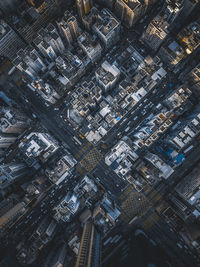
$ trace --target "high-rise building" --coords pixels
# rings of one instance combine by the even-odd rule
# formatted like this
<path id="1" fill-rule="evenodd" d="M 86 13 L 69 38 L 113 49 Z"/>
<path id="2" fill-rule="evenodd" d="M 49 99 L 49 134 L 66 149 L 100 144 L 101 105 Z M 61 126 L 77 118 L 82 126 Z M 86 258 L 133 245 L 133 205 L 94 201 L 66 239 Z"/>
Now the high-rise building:
<path id="1" fill-rule="evenodd" d="M 29 170 L 25 163 L 9 163 L 8 164 L 4 164 L 0 165 L 0 189 L 4 189 L 6 188 L 17 180 L 23 177 L 27 174 L 28 174 Z"/>
<path id="2" fill-rule="evenodd" d="M 19 4 L 19 0 L 2 0 L 4 1 L 0 1 L 0 9 L 2 10 L 4 14 L 7 14 L 14 11 L 17 4 Z"/>
<path id="3" fill-rule="evenodd" d="M 12 108 L 10 108 L 4 107 L 0 109 L 0 132 L 5 133 L 10 133 L 19 134 L 21 133 L 28 127 L 29 123 L 29 119 L 23 114 Z"/>
<path id="4" fill-rule="evenodd" d="M 111 11 L 116 0 L 100 0 L 98 1 L 101 5 L 102 4 L 107 7 L 108 7 Z"/>
<path id="5" fill-rule="evenodd" d="M 189 201 L 194 194 L 196 192 L 199 190 L 200 182 L 200 171 L 197 165 L 192 171 L 192 172 L 187 175 L 180 181 L 176 187 L 176 191 L 181 197 L 187 201 Z"/>
<path id="6" fill-rule="evenodd" d="M 45 57 L 49 57 L 53 62 L 57 56 L 58 55 L 63 53 L 65 49 L 64 45 L 55 27 L 51 24 L 49 24 L 45 29 L 43 28 L 40 29 L 37 34 L 38 36 L 34 41 L 34 43 L 40 51 Z"/>
<path id="7" fill-rule="evenodd" d="M 120 33 L 121 25 L 120 23 L 113 15 L 108 9 L 102 9 L 102 11 L 98 13 L 98 15 L 95 23 L 92 28 L 93 30 L 98 36 L 102 41 L 104 44 L 106 49 L 107 49 L 113 45 L 114 43 L 118 41 L 120 37 Z"/>
<path id="8" fill-rule="evenodd" d="M 75 38 L 76 39 L 79 35 L 79 29 L 77 19 L 73 16 L 67 10 L 64 14 L 63 18 L 61 20 L 57 21 L 58 29 L 59 27 L 60 32 L 66 40 L 68 44 L 71 44 Z"/>
<path id="9" fill-rule="evenodd" d="M 20 1 L 19 0 L 20 4 L 18 8 L 20 12 L 16 16 L 14 19 L 9 20 L 11 24 L 12 24 L 14 28 L 25 41 L 30 45 L 35 37 L 35 36 L 39 29 L 43 28 L 41 27 L 46 27 L 51 20 L 56 16 L 58 7 L 54 0 L 49 0 L 35 0 L 27 0 L 28 4 L 24 1 Z"/>
<path id="10" fill-rule="evenodd" d="M 185 0 L 184 3 L 183 9 L 181 13 L 181 16 L 184 18 L 188 17 L 197 7 L 199 10 L 200 4 L 199 0 Z"/>
<path id="11" fill-rule="evenodd" d="M 65 12 L 64 14 L 65 20 L 66 20 L 71 32 L 73 38 L 77 38 L 79 35 L 79 29 L 77 19 L 68 12 Z"/>
<path id="12" fill-rule="evenodd" d="M 17 137 L 16 135 L 10 134 L 6 134 L 0 133 L 0 148 L 7 148 L 16 141 Z"/>
<path id="13" fill-rule="evenodd" d="M 43 60 L 37 51 L 30 45 L 31 46 L 27 46 L 26 49 L 20 49 L 18 53 L 16 54 L 18 55 L 13 61 L 13 65 L 15 65 L 19 70 L 25 74 L 30 78 L 33 80 L 34 79 L 38 76 L 38 74 L 45 71 L 47 67 L 46 66 Z"/>
<path id="14" fill-rule="evenodd" d="M 165 18 L 166 17 L 160 16 L 162 15 L 157 15 L 150 23 L 145 31 L 144 31 L 141 39 L 150 47 L 155 51 L 158 49 L 167 36 L 168 34 L 168 29 L 169 25 Z"/>
<path id="15" fill-rule="evenodd" d="M 45 217 L 34 230 L 32 233 L 24 243 L 24 240 L 18 244 L 16 248 L 17 250 L 17 256 L 16 254 L 17 259 L 21 264 L 25 265 L 29 265 L 33 263 L 36 259 L 39 253 L 44 247 L 48 245 L 48 243 L 52 240 L 55 235 L 57 230 L 57 226 L 56 222 L 48 217 Z M 54 265 L 49 264 L 48 267 L 52 266 L 55 267 Z M 57 267 L 61 266 L 63 265 L 57 265 Z M 67 267 L 64 264 L 63 267 Z"/>
<path id="16" fill-rule="evenodd" d="M 117 84 L 115 83 L 119 80 L 120 74 L 120 70 L 114 65 L 115 64 L 111 65 L 106 61 L 104 61 L 100 67 L 95 71 L 95 76 L 98 83 L 103 90 L 104 92 L 108 92 L 109 90 L 113 89 L 113 87 Z"/>
<path id="17" fill-rule="evenodd" d="M 28 3 L 34 7 L 39 8 L 37 7 L 41 6 L 41 4 L 45 1 L 37 0 L 26 0 Z"/>
<path id="18" fill-rule="evenodd" d="M 116 0 L 116 2 L 114 4 L 114 9 L 117 15 L 124 24 L 129 28 L 133 26 L 146 12 L 150 6 L 154 4 L 157 0 L 144 0 L 146 1 L 140 0 Z"/>
<path id="19" fill-rule="evenodd" d="M 194 92 L 196 96 L 199 96 L 200 94 L 200 64 L 199 64 L 194 68 L 193 68 L 189 74 L 185 77 L 186 81 L 187 79 L 188 81 L 192 91 Z"/>
<path id="20" fill-rule="evenodd" d="M 3 235 L 5 228 L 6 228 L 12 223 L 17 219 L 16 218 L 24 213 L 26 209 L 25 208 L 25 203 L 23 202 L 19 202 L 21 203 L 18 203 L 10 209 L 0 217 L 0 236 Z"/>
<path id="21" fill-rule="evenodd" d="M 77 7 L 80 18 L 81 18 L 85 15 L 87 15 L 90 11 L 93 5 L 93 4 L 92 0 L 76 0 Z"/>
<path id="22" fill-rule="evenodd" d="M 95 35 L 91 36 L 88 32 L 84 32 L 83 34 L 78 37 L 78 43 L 79 45 L 83 50 L 91 61 L 94 62 L 100 58 L 102 53 L 102 48 Z"/>
<path id="23" fill-rule="evenodd" d="M 50 267 L 67 267 L 67 253 L 66 255 L 67 249 L 65 244 L 63 244 L 58 250 L 53 259 L 52 260 L 52 265 L 51 263 Z"/>
<path id="24" fill-rule="evenodd" d="M 73 192 L 68 192 L 66 195 L 56 207 L 54 208 L 55 212 L 54 218 L 58 221 L 63 221 L 65 222 L 70 221 L 71 217 L 72 216 L 76 214 L 78 210 L 80 205 L 80 201 L 76 194 L 72 193 Z"/>
<path id="25" fill-rule="evenodd" d="M 139 0 L 129 1 L 127 1 L 117 0 L 115 4 L 115 10 L 118 16 L 123 23 L 128 27 L 132 27 L 137 20 L 143 15 L 145 10 L 144 7 Z"/>
<path id="26" fill-rule="evenodd" d="M 39 157 L 41 161 L 44 162 L 59 148 L 58 143 L 54 138 L 47 133 L 46 133 L 33 132 L 29 134 L 20 142 L 19 147 L 20 151 L 23 153 L 24 157 L 27 162 L 29 166 L 33 166 L 36 161 Z"/>
<path id="27" fill-rule="evenodd" d="M 15 32 L 5 21 L 1 20 L 0 21 L 0 56 L 4 56 L 7 57 L 12 60 L 13 59 L 15 58 L 18 50 L 25 47 L 25 43 Z"/>
<path id="28" fill-rule="evenodd" d="M 33 41 L 36 46 L 43 56 L 51 60 L 52 61 L 56 61 L 54 60 L 58 57 L 57 56 L 54 50 L 50 44 L 45 42 L 41 36 L 39 36 Z"/>
<path id="29" fill-rule="evenodd" d="M 176 37 L 175 39 L 171 38 L 166 41 L 162 46 L 159 51 L 158 54 L 165 63 L 175 72 L 177 72 L 184 68 L 185 64 L 187 61 L 188 55 L 189 55 L 196 52 L 200 45 L 199 39 L 200 23 L 196 21 L 190 24 L 186 27 L 182 29 Z"/>
<path id="30" fill-rule="evenodd" d="M 177 19 L 182 11 L 184 7 L 184 2 L 186 1 L 182 0 L 178 1 L 171 0 L 167 0 L 165 4 L 164 5 L 164 12 L 166 16 L 166 20 L 167 20 L 169 24 L 173 24 Z"/>
<path id="31" fill-rule="evenodd" d="M 100 234 L 97 230 L 92 222 L 87 221 L 84 226 L 82 237 L 77 260 L 75 267 L 98 267 L 100 266 L 101 258 L 101 236 Z"/>

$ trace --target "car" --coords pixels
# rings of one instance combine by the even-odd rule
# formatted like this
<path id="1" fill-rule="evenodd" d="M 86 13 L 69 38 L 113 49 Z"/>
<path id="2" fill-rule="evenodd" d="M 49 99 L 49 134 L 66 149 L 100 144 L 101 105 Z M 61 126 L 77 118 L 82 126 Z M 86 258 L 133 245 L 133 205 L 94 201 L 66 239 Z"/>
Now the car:
<path id="1" fill-rule="evenodd" d="M 37 117 L 38 116 L 34 113 L 32 113 L 32 117 L 36 119 Z"/>
<path id="2" fill-rule="evenodd" d="M 125 131 L 126 132 L 128 132 L 130 130 L 130 126 L 126 128 Z"/>
<path id="3" fill-rule="evenodd" d="M 86 138 L 80 133 L 79 132 L 79 137 L 82 139 Z"/>

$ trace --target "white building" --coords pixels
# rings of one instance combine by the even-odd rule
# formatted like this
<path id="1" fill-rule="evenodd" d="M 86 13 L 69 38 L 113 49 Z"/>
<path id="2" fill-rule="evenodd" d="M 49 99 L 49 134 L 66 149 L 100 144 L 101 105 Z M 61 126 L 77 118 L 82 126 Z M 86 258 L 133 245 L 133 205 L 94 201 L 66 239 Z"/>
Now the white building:
<path id="1" fill-rule="evenodd" d="M 59 185 L 63 180 L 67 178 L 67 177 L 70 173 L 70 172 L 76 164 L 77 162 L 73 156 L 68 153 L 60 159 L 56 164 L 55 168 L 46 170 L 46 174 L 49 178 L 51 182 L 57 184 L 55 185 Z"/>
<path id="2" fill-rule="evenodd" d="M 75 215 L 78 210 L 80 203 L 78 198 L 76 195 L 69 192 L 67 194 L 62 200 L 59 205 L 54 208 L 55 212 L 54 218 L 58 221 L 63 220 L 61 221 L 66 222 L 70 221 L 71 216 Z"/>
<path id="3" fill-rule="evenodd" d="M 54 89 L 52 85 L 51 85 L 46 82 L 45 82 L 41 79 L 37 80 L 36 80 L 31 83 L 31 87 L 39 94 L 40 94 L 43 99 L 47 102 L 51 104 L 55 104 L 61 97 L 61 95 Z"/>
<path id="4" fill-rule="evenodd" d="M 102 48 L 97 39 L 96 36 L 91 36 L 89 33 L 85 32 L 79 36 L 77 40 L 79 45 L 83 50 L 89 58 L 93 63 L 101 57 L 102 52 Z"/>
<path id="5" fill-rule="evenodd" d="M 120 36 L 120 31 L 121 25 L 120 23 L 113 15 L 108 9 L 102 9 L 102 11 L 98 13 L 97 19 L 95 23 L 92 28 L 93 30 L 101 40 L 104 43 L 106 50 L 119 40 Z"/>
<path id="6" fill-rule="evenodd" d="M 47 133 L 43 133 L 33 132 L 28 135 L 29 136 L 24 137 L 19 145 L 19 148 L 26 158 L 28 163 L 32 164 L 32 163 L 31 159 L 35 159 L 40 158 L 42 162 L 45 162 L 58 148 L 58 142 Z"/>
<path id="7" fill-rule="evenodd" d="M 160 173 L 159 177 L 161 177 L 165 179 L 169 178 L 174 171 L 171 167 L 167 164 L 155 154 L 148 152 L 145 157 L 146 160 L 148 161 L 154 166 L 158 169 L 159 169 Z"/>
<path id="8" fill-rule="evenodd" d="M 130 171 L 132 167 L 133 163 L 139 157 L 125 141 L 120 140 L 116 145 L 112 148 L 110 153 L 106 155 L 105 159 L 105 163 L 112 168 L 115 173 L 125 179 L 126 176 Z"/>
<path id="9" fill-rule="evenodd" d="M 120 71 L 115 65 L 111 65 L 106 61 L 104 61 L 101 66 L 101 67 L 98 68 L 95 73 L 96 79 L 99 84 L 104 91 L 105 92 L 110 91 L 108 90 L 113 89 L 117 82 L 120 76 Z"/>
<path id="10" fill-rule="evenodd" d="M 181 129 L 175 137 L 173 137 L 172 141 L 179 149 L 183 149 L 185 146 L 189 145 L 200 132 L 200 113 L 199 113 L 192 119 L 189 122 L 185 127 Z"/>

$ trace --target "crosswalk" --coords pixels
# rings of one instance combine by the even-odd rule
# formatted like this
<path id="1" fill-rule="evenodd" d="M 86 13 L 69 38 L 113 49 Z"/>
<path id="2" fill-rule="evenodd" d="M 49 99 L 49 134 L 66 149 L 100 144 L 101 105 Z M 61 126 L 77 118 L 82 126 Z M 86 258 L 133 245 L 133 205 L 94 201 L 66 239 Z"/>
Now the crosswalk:
<path id="1" fill-rule="evenodd" d="M 82 156 L 83 158 L 84 153 L 88 150 L 91 149 L 92 145 L 90 142 L 87 142 L 75 156 L 76 160 L 79 160 Z"/>
<path id="2" fill-rule="evenodd" d="M 160 218 L 156 212 L 151 213 L 142 223 L 141 226 L 143 229 L 144 230 L 146 231 L 152 228 L 155 224 L 159 222 Z"/>
<path id="3" fill-rule="evenodd" d="M 126 223 L 129 225 L 133 225 L 135 223 L 139 221 L 142 223 L 142 228 L 145 230 L 149 229 L 155 225 L 160 219 L 161 218 L 158 211 L 152 207 L 156 206 L 156 207 L 162 203 L 162 197 L 151 185 L 147 184 L 143 189 L 142 192 L 138 192 L 134 190 L 134 189 L 131 185 L 127 187 L 127 189 L 120 195 L 119 200 L 121 203 L 121 219 Z"/>
<path id="4" fill-rule="evenodd" d="M 80 162 L 81 166 L 88 172 L 90 172 L 96 167 L 99 162 L 103 157 L 103 156 L 95 147 L 89 151 L 86 155 Z"/>
<path id="5" fill-rule="evenodd" d="M 132 219 L 137 217 L 138 219 L 148 210 L 152 207 L 151 202 L 147 199 L 145 195 L 133 190 L 131 192 L 130 189 L 129 187 L 121 197 L 122 199 L 121 208 L 122 214 L 121 216 L 122 220 L 129 224 L 130 222 L 131 221 L 135 221 Z"/>
<path id="6" fill-rule="evenodd" d="M 123 191 L 123 192 L 120 196 L 119 198 L 121 201 L 126 198 L 128 194 L 132 191 L 133 191 L 133 189 L 132 185 L 129 185 L 127 189 Z"/>

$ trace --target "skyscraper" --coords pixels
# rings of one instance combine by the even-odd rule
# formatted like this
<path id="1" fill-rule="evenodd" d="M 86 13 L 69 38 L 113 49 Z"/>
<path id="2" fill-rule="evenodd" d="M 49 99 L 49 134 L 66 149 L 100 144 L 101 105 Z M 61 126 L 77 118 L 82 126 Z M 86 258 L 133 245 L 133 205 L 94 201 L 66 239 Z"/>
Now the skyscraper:
<path id="1" fill-rule="evenodd" d="M 69 45 L 70 44 L 71 44 L 75 38 L 76 39 L 79 35 L 79 31 L 77 19 L 73 16 L 72 15 L 70 12 L 66 11 L 64 14 L 63 18 L 61 20 L 57 21 L 58 29 L 59 27 L 60 32 L 63 36 Z"/>
<path id="2" fill-rule="evenodd" d="M 146 1 L 138 0 L 116 0 L 114 4 L 114 8 L 115 12 L 122 22 L 129 28 L 131 28 L 146 12 L 151 5 L 156 4 L 154 3 L 158 0 L 144 0 Z"/>
<path id="3" fill-rule="evenodd" d="M 18 163 L 12 162 L 14 163 L 1 164 L 0 167 L 0 189 L 4 189 L 11 185 L 13 183 L 17 180 L 18 180 L 28 174 L 29 170 L 27 166 L 23 163 Z"/>
<path id="4" fill-rule="evenodd" d="M 84 15 L 87 15 L 90 11 L 93 5 L 93 4 L 92 0 L 77 0 L 76 2 L 78 10 L 78 12 L 81 19 Z"/>
<path id="5" fill-rule="evenodd" d="M 0 56 L 4 56 L 7 57 L 12 60 L 16 55 L 16 53 L 20 50 L 18 49 L 25 48 L 25 46 L 26 46 L 24 42 L 16 33 L 5 21 L 1 20 L 0 21 Z"/>
<path id="6" fill-rule="evenodd" d="M 4 133 L 8 133 L 19 134 L 23 132 L 28 126 L 30 121 L 29 120 L 27 116 L 17 110 L 16 110 L 12 108 L 11 108 L 4 107 L 0 108 L 0 132 Z"/>
<path id="7" fill-rule="evenodd" d="M 3 14 L 7 14 L 13 12 L 15 9 L 16 5 L 18 5 L 20 1 L 18 0 L 3 0 L 5 1 L 0 1 L 0 9 L 5 13 Z"/>
<path id="8" fill-rule="evenodd" d="M 17 137 L 17 136 L 10 134 L 6 134 L 0 133 L 0 148 L 5 148 L 5 149 L 7 148 L 16 141 Z"/>
<path id="9" fill-rule="evenodd" d="M 66 246 L 64 243 L 58 250 L 54 257 L 52 261 L 52 265 L 49 266 L 51 267 L 67 267 L 67 256 L 66 252 L 67 252 Z"/>
<path id="10" fill-rule="evenodd" d="M 101 240 L 101 236 L 100 234 L 96 229 L 93 223 L 88 221 L 87 221 L 84 226 L 81 242 L 78 255 L 77 261 L 75 267 L 98 267 L 100 266 Z"/>

